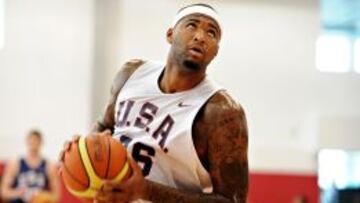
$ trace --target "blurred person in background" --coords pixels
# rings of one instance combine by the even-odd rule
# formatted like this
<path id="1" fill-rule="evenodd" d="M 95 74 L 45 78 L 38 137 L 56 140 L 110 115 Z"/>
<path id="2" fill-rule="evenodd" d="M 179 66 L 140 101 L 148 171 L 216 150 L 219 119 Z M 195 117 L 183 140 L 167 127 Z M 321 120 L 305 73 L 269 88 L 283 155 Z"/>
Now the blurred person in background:
<path id="1" fill-rule="evenodd" d="M 43 158 L 41 154 L 41 149 L 43 142 L 43 137 L 41 131 L 33 129 L 29 131 L 26 138 L 26 142 L 27 152 L 25 156 L 20 158 L 9 161 L 6 166 L 1 187 L 2 198 L 7 202 L 14 203 L 25 203 L 32 202 L 37 203 L 48 202 L 57 202 L 59 198 L 59 189 L 56 166 Z"/>

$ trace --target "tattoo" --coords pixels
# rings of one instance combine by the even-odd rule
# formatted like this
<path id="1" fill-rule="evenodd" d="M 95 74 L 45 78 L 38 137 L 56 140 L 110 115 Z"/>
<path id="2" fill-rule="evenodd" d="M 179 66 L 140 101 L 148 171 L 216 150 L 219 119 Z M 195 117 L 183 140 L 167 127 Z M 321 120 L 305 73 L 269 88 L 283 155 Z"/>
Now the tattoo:
<path id="1" fill-rule="evenodd" d="M 244 111 L 230 96 L 222 90 L 214 95 L 200 111 L 195 120 L 193 128 L 194 144 L 202 163 L 209 172 L 213 186 L 213 194 L 208 194 L 196 193 L 173 188 L 149 181 L 146 181 L 147 192 L 146 199 L 150 200 L 157 203 L 183 203 L 204 202 L 208 203 L 217 202 L 233 202 L 246 203 L 248 187 L 248 162 L 247 157 L 248 141 L 247 126 Z M 124 65 L 116 76 L 111 89 L 111 95 L 103 114 L 94 125 L 93 131 L 100 132 L 109 129 L 113 132 L 115 121 L 115 115 L 114 115 L 117 96 L 124 85 L 133 72 L 145 62 L 138 60 L 132 60 Z"/>
<path id="2" fill-rule="evenodd" d="M 223 91 L 220 91 L 213 96 L 201 110 L 194 121 L 193 132 L 194 144 L 201 161 L 210 174 L 213 185 L 213 194 L 196 193 L 173 188 L 149 181 L 147 181 L 147 199 L 153 202 L 160 203 L 166 202 L 173 203 L 217 202 L 226 202 L 246 203 L 248 188 L 248 162 L 247 158 L 248 140 L 248 135 L 245 114 L 241 106 L 234 101 L 230 96 Z"/>
<path id="3" fill-rule="evenodd" d="M 221 194 L 235 202 L 245 203 L 246 201 L 248 189 L 248 161 L 247 157 L 248 143 L 248 133 L 246 120 L 244 112 L 240 105 L 235 102 L 231 97 L 224 92 L 220 92 L 211 99 L 205 110 L 205 114 L 213 115 L 204 119 L 206 123 L 214 123 L 210 127 L 208 138 L 208 157 L 210 165 L 209 169 L 213 184 L 215 193 Z"/>
<path id="4" fill-rule="evenodd" d="M 147 180 L 146 184 L 147 190 L 147 194 L 146 199 L 151 201 L 155 203 L 217 203 L 221 202 L 228 203 L 233 202 L 221 196 L 216 194 L 209 194 L 195 193 L 181 190 L 173 188 L 153 182 Z"/>
<path id="5" fill-rule="evenodd" d="M 113 132 L 114 131 L 115 119 L 115 110 L 116 100 L 119 93 L 122 88 L 125 84 L 128 79 L 136 69 L 146 62 L 138 59 L 133 59 L 124 64 L 122 68 L 120 70 L 115 77 L 111 89 L 111 94 L 103 114 L 99 117 L 93 126 L 92 131 L 95 132 L 101 132 L 107 129 L 109 129 Z"/>

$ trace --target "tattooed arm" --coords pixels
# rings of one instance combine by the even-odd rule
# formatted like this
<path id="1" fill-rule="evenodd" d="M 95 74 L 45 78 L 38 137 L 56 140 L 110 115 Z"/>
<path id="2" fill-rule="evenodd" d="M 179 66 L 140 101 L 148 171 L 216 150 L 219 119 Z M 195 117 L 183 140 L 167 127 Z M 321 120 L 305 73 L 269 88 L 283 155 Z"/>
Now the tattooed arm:
<path id="1" fill-rule="evenodd" d="M 248 162 L 247 158 L 248 136 L 245 114 L 241 106 L 234 101 L 226 92 L 220 91 L 212 97 L 200 112 L 194 124 L 194 140 L 196 149 L 203 164 L 210 174 L 214 190 L 212 194 L 198 194 L 186 192 L 149 181 L 146 181 L 146 199 L 150 200 L 155 203 L 159 203 L 184 202 L 188 203 L 203 202 L 229 202 L 244 203 L 246 202 L 248 187 Z"/>
<path id="2" fill-rule="evenodd" d="M 92 131 L 95 132 L 101 132 L 107 129 L 111 130 L 113 133 L 115 121 L 114 115 L 116 99 L 120 91 L 134 71 L 143 64 L 144 64 L 144 61 L 137 59 L 133 59 L 124 64 L 123 66 L 117 74 L 112 84 L 110 94 L 111 92 L 110 98 L 107 103 L 103 113 L 97 120 L 93 126 Z"/>
<path id="3" fill-rule="evenodd" d="M 132 175 L 128 180 L 123 182 L 111 181 L 105 181 L 101 190 L 96 193 L 95 200 L 98 202 L 129 202 L 139 199 L 149 200 L 155 203 L 216 203 L 245 203 L 247 195 L 248 186 L 247 139 L 247 129 L 245 115 L 241 107 L 224 92 L 219 92 L 211 98 L 196 117 L 193 128 L 194 143 L 197 152 L 202 163 L 209 172 L 213 186 L 213 193 L 207 194 L 191 192 L 174 188 L 153 182 L 144 178 L 140 168 L 133 159 L 129 159 L 132 170 Z"/>

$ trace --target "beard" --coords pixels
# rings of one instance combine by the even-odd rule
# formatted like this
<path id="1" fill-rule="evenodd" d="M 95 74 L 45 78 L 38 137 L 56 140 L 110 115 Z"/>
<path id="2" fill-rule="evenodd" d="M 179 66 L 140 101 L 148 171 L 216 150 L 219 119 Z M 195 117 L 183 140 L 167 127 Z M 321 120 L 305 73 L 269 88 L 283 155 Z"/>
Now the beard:
<path id="1" fill-rule="evenodd" d="M 185 60 L 183 63 L 184 67 L 188 68 L 187 69 L 195 71 L 200 69 L 200 64 L 190 60 Z"/>

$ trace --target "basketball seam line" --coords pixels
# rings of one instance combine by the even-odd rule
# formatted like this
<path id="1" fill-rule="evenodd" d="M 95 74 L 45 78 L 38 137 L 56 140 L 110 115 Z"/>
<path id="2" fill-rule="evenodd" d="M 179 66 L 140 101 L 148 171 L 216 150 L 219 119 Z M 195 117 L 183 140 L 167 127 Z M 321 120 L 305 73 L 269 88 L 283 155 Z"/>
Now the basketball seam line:
<path id="1" fill-rule="evenodd" d="M 84 144 L 85 142 L 85 149 L 90 161 L 90 164 L 96 176 L 101 179 L 101 177 L 98 173 L 95 167 L 94 168 L 92 156 L 91 157 L 88 149 L 87 139 L 86 141 L 86 138 Z"/>
<path id="2" fill-rule="evenodd" d="M 108 144 L 108 155 L 107 164 L 105 178 L 108 179 L 110 163 L 111 159 L 111 143 L 109 139 L 109 138 L 108 136 L 106 140 Z"/>
<path id="3" fill-rule="evenodd" d="M 87 184 L 82 182 L 81 180 L 77 179 L 77 177 L 72 174 L 69 169 L 65 163 L 65 161 L 63 165 L 64 167 L 64 168 L 66 171 L 74 181 L 82 185 L 87 188 L 89 187 L 89 183 Z M 88 177 L 88 182 L 90 182 L 90 181 Z"/>

